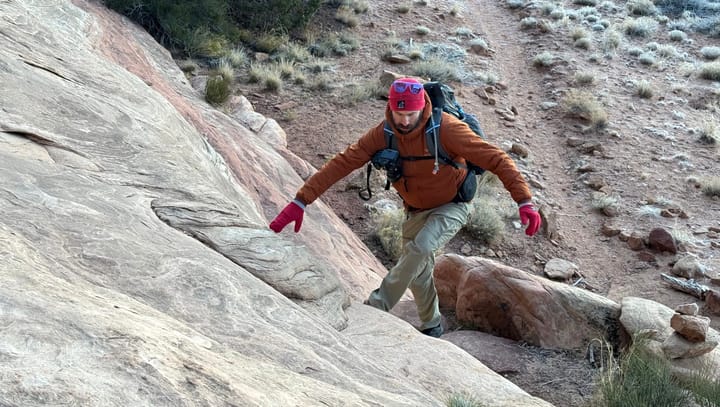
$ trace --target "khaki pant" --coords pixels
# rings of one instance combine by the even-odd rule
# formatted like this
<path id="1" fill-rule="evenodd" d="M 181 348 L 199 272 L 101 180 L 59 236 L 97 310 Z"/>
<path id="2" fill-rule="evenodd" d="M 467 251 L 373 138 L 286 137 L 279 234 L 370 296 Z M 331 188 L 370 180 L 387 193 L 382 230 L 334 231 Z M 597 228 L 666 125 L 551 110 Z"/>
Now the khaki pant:
<path id="1" fill-rule="evenodd" d="M 377 308 L 387 311 L 393 308 L 401 298 L 406 289 L 410 288 L 415 300 L 418 314 L 422 323 L 420 330 L 434 327 L 440 324 L 441 320 L 438 300 L 433 278 L 433 273 L 435 258 L 434 253 L 441 248 L 457 233 L 467 220 L 470 205 L 466 203 L 449 203 L 436 208 L 409 214 L 402 226 L 403 248 L 402 254 L 396 265 L 391 269 L 378 288 L 370 294 L 367 303 Z"/>

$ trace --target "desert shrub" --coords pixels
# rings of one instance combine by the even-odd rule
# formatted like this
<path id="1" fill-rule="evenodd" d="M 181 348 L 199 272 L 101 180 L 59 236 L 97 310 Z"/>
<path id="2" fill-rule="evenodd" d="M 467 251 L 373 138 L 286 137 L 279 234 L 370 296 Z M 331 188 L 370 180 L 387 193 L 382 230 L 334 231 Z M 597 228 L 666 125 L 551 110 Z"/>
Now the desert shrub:
<path id="1" fill-rule="evenodd" d="M 673 45 L 667 44 L 661 44 L 663 45 L 659 45 L 656 51 L 659 56 L 665 58 L 673 58 L 679 56 L 679 54 L 677 50 Z"/>
<path id="2" fill-rule="evenodd" d="M 485 51 L 489 50 L 489 46 L 485 40 L 481 38 L 474 38 L 469 42 L 470 48 Z"/>
<path id="3" fill-rule="evenodd" d="M 681 379 L 682 386 L 691 392 L 697 404 L 702 407 L 706 407 L 717 406 L 720 399 L 720 382 L 715 377 L 715 372 L 703 370 L 693 374 L 688 378 Z"/>
<path id="4" fill-rule="evenodd" d="M 372 82 L 368 82 L 357 84 L 353 84 L 343 87 L 341 101 L 342 99 L 344 105 L 349 106 L 354 106 L 361 102 L 374 98 L 378 98 L 387 96 L 387 88 L 377 81 Z"/>
<path id="5" fill-rule="evenodd" d="M 502 185 L 498 177 L 491 173 L 487 172 L 478 177 L 478 187 L 475 199 L 471 202 L 469 216 L 464 228 L 467 232 L 475 238 L 487 244 L 494 244 L 500 242 L 504 236 L 505 226 L 505 219 L 511 219 L 517 217 L 515 204 L 501 192 Z"/>
<path id="6" fill-rule="evenodd" d="M 589 37 L 589 35 L 588 31 L 581 27 L 577 26 L 575 26 L 571 31 L 571 37 L 573 41 L 576 41 L 580 39 Z"/>
<path id="7" fill-rule="evenodd" d="M 524 0 L 506 0 L 506 6 L 511 9 L 516 9 L 520 8 L 524 6 Z"/>
<path id="8" fill-rule="evenodd" d="M 703 178 L 699 180 L 701 189 L 705 195 L 712 197 L 720 197 L 720 176 L 713 176 L 709 177 Z"/>
<path id="9" fill-rule="evenodd" d="M 700 17 L 711 15 L 720 10 L 720 4 L 715 1 L 703 0 L 653 0 L 655 5 L 665 14 L 675 16 L 680 16 L 684 13 L 689 11 Z"/>
<path id="10" fill-rule="evenodd" d="M 589 92 L 575 89 L 571 89 L 565 96 L 562 101 L 563 108 L 570 114 L 586 121 L 594 128 L 604 128 L 607 124 L 608 118 L 607 113 L 603 107 Z"/>
<path id="11" fill-rule="evenodd" d="M 429 34 L 431 31 L 428 27 L 424 26 L 417 26 L 415 29 L 415 33 L 422 36 Z"/>
<path id="12" fill-rule="evenodd" d="M 608 52 L 614 52 L 618 48 L 622 41 L 622 37 L 620 33 L 614 30 L 609 30 L 604 35 L 602 43 L 602 47 L 603 51 Z"/>
<path id="13" fill-rule="evenodd" d="M 226 79 L 221 75 L 215 75 L 208 78 L 205 90 L 205 98 L 207 102 L 214 105 L 218 105 L 224 103 L 228 98 L 231 92 L 230 87 L 232 82 Z"/>
<path id="14" fill-rule="evenodd" d="M 631 406 L 673 407 L 689 405 L 688 394 L 678 386 L 678 380 L 673 377 L 669 361 L 650 352 L 645 345 L 647 340 L 635 338 L 632 346 L 617 360 L 611 359 L 610 365 L 601 376 L 595 390 L 594 406 L 614 407 Z"/>
<path id="15" fill-rule="evenodd" d="M 485 243 L 492 244 L 499 242 L 502 238 L 504 230 L 504 221 L 495 208 L 491 199 L 485 197 L 483 198 L 476 198 L 472 201 L 470 213 L 466 224 L 464 227 L 473 237 Z"/>
<path id="16" fill-rule="evenodd" d="M 219 60 L 217 65 L 214 69 L 212 73 L 213 75 L 217 75 L 221 76 L 224 80 L 229 81 L 231 84 L 234 80 L 235 74 L 233 66 L 231 62 L 227 58 L 223 58 Z"/>
<path id="17" fill-rule="evenodd" d="M 684 41 L 687 39 L 687 35 L 684 31 L 678 30 L 673 30 L 669 32 L 669 36 L 670 40 L 675 41 Z"/>
<path id="18" fill-rule="evenodd" d="M 536 28 L 538 26 L 538 22 L 536 18 L 532 17 L 526 17 L 521 20 L 520 24 L 522 29 Z"/>
<path id="19" fill-rule="evenodd" d="M 535 56 L 532 61 L 534 66 L 539 67 L 547 67 L 551 65 L 552 65 L 554 59 L 554 55 L 547 51 L 545 51 Z"/>
<path id="20" fill-rule="evenodd" d="M 261 82 L 265 90 L 275 92 L 282 90 L 283 80 L 283 75 L 277 66 L 274 67 L 269 67 L 265 72 Z"/>
<path id="21" fill-rule="evenodd" d="M 228 45 L 254 37 L 249 31 L 264 32 L 272 29 L 278 32 L 287 32 L 303 28 L 320 7 L 322 0 L 104 0 L 105 5 L 137 22 L 163 45 L 172 51 L 180 52 L 190 56 L 201 56 L 212 57 L 219 56 Z"/>
<path id="22" fill-rule="evenodd" d="M 309 50 L 304 46 L 295 42 L 289 42 L 283 45 L 270 57 L 274 60 L 284 59 L 290 61 L 299 63 L 308 62 L 311 58 L 311 54 Z"/>
<path id="23" fill-rule="evenodd" d="M 656 61 L 655 53 L 651 51 L 641 53 L 638 57 L 639 62 L 644 65 L 655 65 Z"/>
<path id="24" fill-rule="evenodd" d="M 311 44 L 308 48 L 311 54 L 318 57 L 345 56 L 359 47 L 359 40 L 353 34 L 346 32 L 342 32 L 340 33 L 331 33 L 328 35 L 324 36 Z"/>
<path id="25" fill-rule="evenodd" d="M 199 66 L 196 61 L 191 60 L 187 59 L 189 60 L 184 60 L 178 61 L 178 66 L 182 71 L 186 73 L 191 74 L 195 73 L 199 68 Z"/>
<path id="26" fill-rule="evenodd" d="M 612 196 L 603 194 L 599 194 L 598 196 L 594 197 L 591 203 L 592 207 L 597 210 L 603 212 L 616 208 L 619 202 L 617 197 Z"/>
<path id="27" fill-rule="evenodd" d="M 294 61 L 288 60 L 284 58 L 281 58 L 275 62 L 275 68 L 280 75 L 280 77 L 285 79 L 292 78 L 295 73 L 295 69 L 296 65 Z"/>
<path id="28" fill-rule="evenodd" d="M 709 121 L 704 122 L 699 132 L 699 141 L 705 144 L 714 145 L 720 144 L 720 127 L 713 121 L 709 120 Z"/>
<path id="29" fill-rule="evenodd" d="M 291 32 L 298 29 L 304 28 L 319 9 L 324 0 L 224 0 L 228 5 L 228 13 L 237 24 L 250 30 L 265 31 Z M 201 4 L 209 0 L 193 1 Z"/>
<path id="30" fill-rule="evenodd" d="M 327 73 L 323 73 L 310 77 L 312 78 L 304 83 L 307 89 L 318 92 L 325 92 L 331 90 L 333 80 Z"/>
<path id="31" fill-rule="evenodd" d="M 700 51 L 703 57 L 708 60 L 714 60 L 720 57 L 720 47 L 714 46 L 704 46 Z"/>
<path id="32" fill-rule="evenodd" d="M 704 63 L 700 68 L 699 74 L 701 78 L 716 81 L 720 81 L 720 62 L 712 62 L 708 63 Z"/>
<path id="33" fill-rule="evenodd" d="M 646 37 L 652 34 L 657 30 L 658 26 L 657 21 L 649 17 L 641 17 L 637 18 L 632 18 L 628 19 L 623 22 L 623 27 L 625 34 L 630 36 L 641 37 Z"/>
<path id="34" fill-rule="evenodd" d="M 374 229 L 373 234 L 378 240 L 384 252 L 394 260 L 398 260 L 402 252 L 403 243 L 402 234 L 402 224 L 405 219 L 405 215 L 403 207 L 398 209 L 380 210 L 373 214 Z"/>
<path id="35" fill-rule="evenodd" d="M 249 60 L 247 55 L 245 51 L 242 47 L 237 47 L 227 51 L 224 57 L 232 67 L 238 68 L 243 67 L 248 64 Z"/>
<path id="36" fill-rule="evenodd" d="M 289 42 L 289 38 L 285 35 L 278 35 L 271 33 L 265 33 L 257 36 L 254 40 L 252 45 L 256 50 L 270 54 L 275 52 L 279 50 Z"/>
<path id="37" fill-rule="evenodd" d="M 410 4 L 401 4 L 396 7 L 395 10 L 396 11 L 401 14 L 407 14 L 412 9 L 412 5 Z"/>
<path id="38" fill-rule="evenodd" d="M 435 57 L 431 57 L 425 60 L 412 62 L 411 69 L 413 75 L 428 78 L 434 81 L 442 81 L 447 82 L 452 81 L 456 81 L 461 79 L 456 66 L 441 58 Z"/>
<path id="39" fill-rule="evenodd" d="M 334 19 L 344 24 L 349 27 L 356 27 L 359 23 L 359 19 L 357 16 L 355 11 L 351 8 L 347 6 L 342 6 L 337 9 Z"/>
<path id="40" fill-rule="evenodd" d="M 585 49 L 586 50 L 590 48 L 592 43 L 590 38 L 585 37 L 579 39 L 575 41 L 573 45 L 577 48 Z"/>
<path id="41" fill-rule="evenodd" d="M 642 54 L 644 51 L 642 48 L 638 47 L 632 47 L 627 50 L 628 54 L 632 56 L 636 56 L 636 57 Z"/>
<path id="42" fill-rule="evenodd" d="M 194 52 L 204 40 L 209 40 L 216 37 L 232 38 L 237 31 L 227 13 L 229 6 L 226 0 L 207 0 L 199 1 L 183 0 L 179 1 L 171 0 L 103 0 L 106 6 L 126 16 L 140 25 L 160 43 L 171 50 L 183 52 L 190 56 L 197 56 Z M 206 28 L 213 27 L 213 31 Z"/>
<path id="43" fill-rule="evenodd" d="M 629 14 L 639 16 L 646 16 L 655 15 L 657 12 L 655 5 L 651 0 L 629 0 L 626 5 Z"/>
<path id="44" fill-rule="evenodd" d="M 547 16 L 557 9 L 558 6 L 556 4 L 548 2 L 544 2 L 540 4 L 540 10 L 542 14 L 543 15 Z"/>
<path id="45" fill-rule="evenodd" d="M 597 0 L 573 0 L 573 4 L 581 5 L 586 6 L 596 6 L 597 4 Z"/>
<path id="46" fill-rule="evenodd" d="M 576 72 L 574 76 L 574 82 L 580 86 L 593 85 L 596 81 L 596 76 L 594 72 Z"/>
<path id="47" fill-rule="evenodd" d="M 562 9 L 556 9 L 551 12 L 549 16 L 550 16 L 551 19 L 556 20 L 562 20 L 566 15 L 565 11 Z"/>
<path id="48" fill-rule="evenodd" d="M 635 82 L 634 87 L 635 87 L 635 91 L 638 96 L 642 98 L 651 98 L 653 95 L 653 90 L 652 86 L 648 81 L 644 80 L 639 81 Z"/>
<path id="49" fill-rule="evenodd" d="M 449 397 L 446 403 L 447 407 L 487 407 L 481 403 L 474 397 L 468 394 L 464 393 L 454 394 Z"/>

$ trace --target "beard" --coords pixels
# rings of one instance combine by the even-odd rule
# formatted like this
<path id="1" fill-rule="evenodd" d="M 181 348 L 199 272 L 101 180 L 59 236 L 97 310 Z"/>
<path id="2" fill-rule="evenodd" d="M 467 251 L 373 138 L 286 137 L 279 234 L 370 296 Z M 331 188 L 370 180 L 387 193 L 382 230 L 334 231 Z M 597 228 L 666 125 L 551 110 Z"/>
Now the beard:
<path id="1" fill-rule="evenodd" d="M 418 125 L 420 121 L 418 119 L 418 121 L 412 124 L 405 126 L 396 123 L 395 126 L 399 133 L 403 134 L 407 134 L 414 130 Z"/>

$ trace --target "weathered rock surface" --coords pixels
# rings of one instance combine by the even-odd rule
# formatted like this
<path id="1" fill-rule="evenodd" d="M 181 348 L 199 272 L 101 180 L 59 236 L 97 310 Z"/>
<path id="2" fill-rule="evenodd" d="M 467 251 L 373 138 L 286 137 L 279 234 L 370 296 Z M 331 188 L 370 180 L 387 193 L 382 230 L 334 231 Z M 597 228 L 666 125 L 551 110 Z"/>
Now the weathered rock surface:
<path id="1" fill-rule="evenodd" d="M 709 372 L 720 372 L 720 352 L 717 347 L 720 340 L 720 333 L 709 327 L 705 342 L 693 343 L 686 340 L 676 333 L 670 324 L 675 311 L 666 306 L 650 300 L 634 297 L 625 297 L 622 301 L 622 312 L 620 320 L 623 327 L 631 337 L 642 335 L 647 337 L 649 341 L 648 347 L 659 352 L 670 360 L 674 367 L 682 371 L 696 371 L 707 368 Z"/>
<path id="2" fill-rule="evenodd" d="M 592 338 L 609 338 L 614 342 L 616 338 L 617 319 L 620 314 L 620 306 L 611 300 L 585 290 L 534 276 L 525 272 L 487 259 L 476 257 L 464 257 L 448 254 L 438 257 L 434 273 L 441 306 L 455 309 L 458 320 L 476 326 L 481 331 L 547 348 L 576 349 L 586 345 Z"/>
<path id="3" fill-rule="evenodd" d="M 273 234 L 266 220 L 286 204 L 302 181 L 288 161 L 302 162 L 285 149 L 282 133 L 259 135 L 203 102 L 167 53 L 145 33 L 94 1 L 0 1 L 0 101 L 0 289 L 0 405 L 141 405 L 162 406 L 195 405 L 390 405 L 394 406 L 443 405 L 448 393 L 466 392 L 493 406 L 548 406 L 497 375 L 453 345 L 422 336 L 405 323 L 361 305 L 347 307 L 376 287 L 385 269 L 322 201 L 310 206 L 302 233 Z M 275 124 L 266 121 L 258 132 L 277 131 Z"/>

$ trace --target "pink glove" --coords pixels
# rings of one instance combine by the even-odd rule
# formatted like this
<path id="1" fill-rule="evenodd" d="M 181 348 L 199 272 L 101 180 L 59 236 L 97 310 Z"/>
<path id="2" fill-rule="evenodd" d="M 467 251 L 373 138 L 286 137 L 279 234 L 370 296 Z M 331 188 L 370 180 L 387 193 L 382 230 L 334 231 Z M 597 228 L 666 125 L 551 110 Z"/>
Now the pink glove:
<path id="1" fill-rule="evenodd" d="M 294 221 L 295 223 L 294 229 L 295 233 L 299 232 L 302 224 L 304 212 L 304 205 L 295 199 L 287 205 L 276 217 L 270 224 L 269 226 L 275 233 L 279 233 L 285 226 Z"/>
<path id="2" fill-rule="evenodd" d="M 520 205 L 519 210 L 520 217 L 522 225 L 528 225 L 525 231 L 526 235 L 533 236 L 539 229 L 542 223 L 541 218 L 537 211 L 531 203 L 525 203 Z"/>

